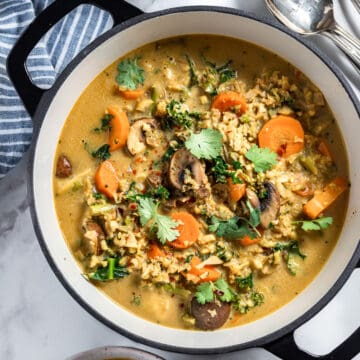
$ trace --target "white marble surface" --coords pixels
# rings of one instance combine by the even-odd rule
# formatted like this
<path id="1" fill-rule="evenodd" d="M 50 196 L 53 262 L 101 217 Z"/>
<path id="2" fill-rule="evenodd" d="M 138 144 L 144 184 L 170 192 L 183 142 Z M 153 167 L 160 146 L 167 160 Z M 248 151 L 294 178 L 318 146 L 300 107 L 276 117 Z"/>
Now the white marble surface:
<path id="1" fill-rule="evenodd" d="M 0 310 L 0 359 L 8 360 L 27 359 L 48 359 L 61 360 L 77 352 L 102 345 L 123 345 L 139 347 L 159 354 L 168 359 L 222 359 L 226 360 L 245 359 L 253 360 L 274 359 L 275 357 L 261 349 L 254 349 L 223 355 L 201 356 L 190 356 L 165 352 L 138 344 L 112 331 L 96 320 L 72 299 L 53 274 L 40 249 L 32 227 L 26 193 L 26 168 L 28 160 L 27 154 L 19 165 L 0 183 Z M 357 270 L 342 291 L 319 315 L 299 329 L 296 333 L 296 340 L 300 347 L 314 354 L 325 354 L 333 349 L 360 325 L 360 314 L 358 307 L 360 296 L 360 270 Z M 255 13 L 269 16 L 261 0 L 232 0 L 196 1 L 192 0 L 148 1 L 133 0 L 132 3 L 149 12 L 167 7 L 196 4 L 219 5 L 245 9 Z M 346 58 L 329 41 L 317 36 L 312 39 L 315 43 L 332 57 L 341 66 L 360 98 L 360 77 Z M 336 16 L 343 25 L 360 37 L 360 16 L 351 5 L 349 0 L 339 0 L 336 7 Z"/>

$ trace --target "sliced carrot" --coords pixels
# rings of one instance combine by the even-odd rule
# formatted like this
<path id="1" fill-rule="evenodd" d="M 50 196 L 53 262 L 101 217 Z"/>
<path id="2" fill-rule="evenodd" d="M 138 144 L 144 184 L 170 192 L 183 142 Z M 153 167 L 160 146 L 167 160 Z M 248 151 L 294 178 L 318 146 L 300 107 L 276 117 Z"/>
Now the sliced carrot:
<path id="1" fill-rule="evenodd" d="M 150 259 L 153 259 L 157 257 L 165 257 L 166 255 L 164 251 L 156 244 L 155 243 L 151 243 L 148 251 L 147 254 Z"/>
<path id="2" fill-rule="evenodd" d="M 280 115 L 266 122 L 260 131 L 258 135 L 259 146 L 262 148 L 269 148 L 280 156 L 285 157 L 298 153 L 304 148 L 304 131 L 300 122 L 292 117 Z"/>
<path id="3" fill-rule="evenodd" d="M 179 249 L 185 249 L 193 245 L 197 240 L 200 234 L 200 226 L 197 220 L 189 213 L 185 211 L 178 211 L 180 212 L 175 212 L 171 214 L 171 218 L 179 222 L 179 224 L 176 229 L 179 233 L 179 236 L 173 241 L 169 243 L 172 247 Z"/>
<path id="4" fill-rule="evenodd" d="M 188 273 L 189 273 L 198 277 L 199 277 L 198 283 L 213 281 L 214 281 L 218 280 L 221 275 L 221 272 L 217 270 L 214 266 L 210 265 L 206 265 L 202 267 L 198 267 L 198 265 L 202 262 L 200 258 L 196 256 L 193 256 L 190 262 L 191 269 L 190 269 Z"/>
<path id="5" fill-rule="evenodd" d="M 114 195 L 117 191 L 119 187 L 119 180 L 115 169 L 110 161 L 106 160 L 106 161 L 102 162 L 98 168 L 95 175 L 95 183 L 97 190 L 108 197 L 108 198 L 113 199 Z"/>
<path id="6" fill-rule="evenodd" d="M 246 189 L 246 184 L 244 183 L 238 183 L 234 184 L 231 178 L 228 178 L 227 181 L 227 186 L 228 184 L 230 198 L 233 202 L 237 202 L 244 196 Z"/>
<path id="7" fill-rule="evenodd" d="M 227 91 L 225 92 L 219 93 L 213 100 L 211 107 L 219 110 L 222 112 L 230 110 L 234 108 L 237 109 L 236 113 L 240 115 L 247 111 L 247 105 L 245 97 L 239 93 L 238 93 L 234 91 Z"/>
<path id="8" fill-rule="evenodd" d="M 321 154 L 328 157 L 328 158 L 332 160 L 333 158 L 330 150 L 325 140 L 321 140 L 318 146 L 318 150 L 320 153 Z"/>
<path id="9" fill-rule="evenodd" d="M 250 236 L 246 235 L 244 237 L 239 240 L 239 241 L 242 246 L 249 246 L 258 243 L 261 239 L 261 237 L 255 238 L 251 238 Z M 258 231 L 259 231 L 262 236 L 264 232 L 264 230 L 262 228 L 259 228 Z"/>
<path id="10" fill-rule="evenodd" d="M 123 90 L 119 88 L 119 92 L 122 97 L 127 100 L 135 100 L 142 96 L 144 94 L 144 90 L 140 88 L 141 89 L 129 90 Z"/>
<path id="11" fill-rule="evenodd" d="M 305 204 L 303 208 L 304 213 L 311 219 L 315 219 L 339 197 L 349 186 L 348 181 L 345 177 L 337 177 L 330 182 L 330 183 L 326 185 L 324 189 L 320 191 L 315 191 L 314 197 Z"/>
<path id="12" fill-rule="evenodd" d="M 253 238 L 253 239 L 249 236 L 248 235 L 244 236 L 241 240 L 240 238 L 240 244 L 243 246 L 249 246 L 257 243 L 262 239 L 260 238 Z"/>
<path id="13" fill-rule="evenodd" d="M 107 112 L 113 116 L 110 122 L 111 129 L 109 135 L 109 146 L 110 144 L 109 150 L 114 151 L 121 148 L 125 146 L 127 139 L 129 133 L 130 127 L 127 115 L 125 111 L 114 109 L 116 108 L 109 107 Z"/>

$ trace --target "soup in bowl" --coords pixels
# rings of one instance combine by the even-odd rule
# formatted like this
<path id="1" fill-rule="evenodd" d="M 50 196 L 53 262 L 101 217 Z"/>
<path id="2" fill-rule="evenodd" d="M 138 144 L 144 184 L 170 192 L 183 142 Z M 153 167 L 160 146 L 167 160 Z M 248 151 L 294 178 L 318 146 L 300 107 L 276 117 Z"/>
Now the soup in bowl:
<path id="1" fill-rule="evenodd" d="M 58 142 L 54 164 L 54 195 L 57 217 L 65 239 L 85 277 L 120 306 L 145 319 L 169 327 L 193 330 L 211 330 L 245 324 L 270 314 L 297 296 L 316 276 L 329 257 L 338 239 L 344 219 L 349 184 L 347 157 L 335 119 L 319 89 L 300 71 L 278 56 L 247 42 L 221 36 L 188 35 L 151 43 L 124 56 L 100 73 L 84 91 L 69 114 Z"/>

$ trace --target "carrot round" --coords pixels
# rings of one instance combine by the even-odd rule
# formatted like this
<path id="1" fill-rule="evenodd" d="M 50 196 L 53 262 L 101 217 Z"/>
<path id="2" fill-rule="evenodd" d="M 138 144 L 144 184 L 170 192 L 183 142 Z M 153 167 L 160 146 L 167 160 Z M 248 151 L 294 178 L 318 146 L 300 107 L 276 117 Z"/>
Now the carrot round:
<path id="1" fill-rule="evenodd" d="M 110 161 L 106 160 L 106 161 L 102 162 L 98 168 L 95 175 L 95 183 L 97 190 L 108 197 L 108 198 L 113 199 L 114 195 L 117 191 L 119 187 L 119 180 L 115 169 Z"/>
<path id="2" fill-rule="evenodd" d="M 221 275 L 221 272 L 219 271 L 214 267 L 210 265 L 206 265 L 202 267 L 198 267 L 198 265 L 202 262 L 200 258 L 196 256 L 193 256 L 190 262 L 191 267 L 188 273 L 189 273 L 198 277 L 199 277 L 198 283 L 213 281 L 213 282 L 217 280 L 218 280 Z"/>
<path id="3" fill-rule="evenodd" d="M 119 92 L 122 97 L 127 100 L 135 100 L 142 96 L 144 94 L 144 90 L 142 89 L 129 90 L 125 90 L 119 89 Z"/>
<path id="4" fill-rule="evenodd" d="M 125 146 L 128 136 L 130 128 L 129 122 L 127 117 L 126 112 L 109 107 L 107 112 L 113 116 L 110 122 L 111 129 L 109 135 L 109 146 L 110 144 L 109 150 L 114 151 L 121 148 Z"/>
<path id="5" fill-rule="evenodd" d="M 192 215 L 185 211 L 178 211 L 180 212 L 175 212 L 171 214 L 171 218 L 180 223 L 179 224 L 176 229 L 179 233 L 179 236 L 173 241 L 169 243 L 172 247 L 179 249 L 185 249 L 193 245 L 197 240 L 200 234 L 200 226 L 198 222 Z"/>
<path id="6" fill-rule="evenodd" d="M 246 184 L 244 183 L 238 183 L 234 184 L 231 178 L 228 178 L 227 181 L 227 186 L 228 184 L 230 198 L 233 202 L 237 202 L 244 196 L 246 189 Z"/>
<path id="7" fill-rule="evenodd" d="M 298 153 L 304 148 L 304 131 L 299 121 L 291 117 L 280 115 L 266 122 L 260 131 L 258 135 L 259 146 L 262 148 L 269 148 L 280 156 L 285 157 Z"/>
<path id="8" fill-rule="evenodd" d="M 303 208 L 304 213 L 311 219 L 315 219 L 339 197 L 348 187 L 348 182 L 346 178 L 342 177 L 337 177 L 330 182 L 330 183 L 326 185 L 324 189 L 320 191 L 315 191 L 313 198 L 306 203 Z"/>
<path id="9" fill-rule="evenodd" d="M 219 110 L 222 112 L 230 110 L 234 108 L 238 108 L 239 109 L 235 112 L 239 115 L 243 114 L 247 109 L 247 105 L 246 100 L 244 96 L 234 91 L 228 91 L 220 93 L 213 99 L 211 106 L 211 107 Z"/>
<path id="10" fill-rule="evenodd" d="M 147 254 L 150 259 L 153 259 L 157 257 L 165 257 L 166 255 L 164 251 L 156 244 L 155 243 L 151 243 L 148 251 Z"/>

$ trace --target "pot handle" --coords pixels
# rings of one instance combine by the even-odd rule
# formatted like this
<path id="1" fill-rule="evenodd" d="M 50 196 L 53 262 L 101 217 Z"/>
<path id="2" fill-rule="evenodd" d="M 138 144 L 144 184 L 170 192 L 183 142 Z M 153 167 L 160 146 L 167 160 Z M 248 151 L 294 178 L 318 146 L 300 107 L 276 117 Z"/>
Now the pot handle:
<path id="1" fill-rule="evenodd" d="M 128 19 L 136 16 L 142 14 L 142 11 L 122 0 L 57 0 L 51 4 L 40 13 L 22 34 L 10 52 L 7 59 L 7 72 L 27 111 L 32 118 L 43 94 L 47 91 L 36 86 L 30 79 L 26 66 L 26 61 L 29 54 L 46 32 L 61 19 L 78 6 L 82 4 L 92 4 L 110 13 L 113 19 L 115 26 Z"/>
<path id="2" fill-rule="evenodd" d="M 289 360 L 287 359 L 296 360 L 337 360 L 335 359 L 349 360 L 353 359 L 359 352 L 360 334 L 360 326 L 351 336 L 336 348 L 330 353 L 326 355 L 322 356 L 313 356 L 299 349 L 295 343 L 293 333 L 288 334 L 281 338 L 275 341 L 264 346 L 264 348 L 268 351 L 284 360 Z"/>

